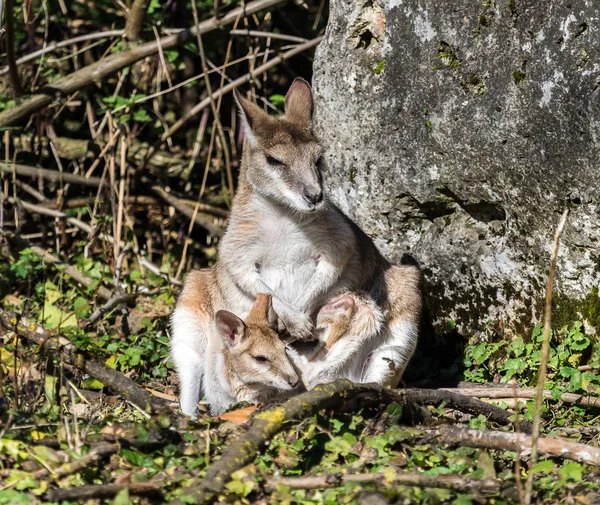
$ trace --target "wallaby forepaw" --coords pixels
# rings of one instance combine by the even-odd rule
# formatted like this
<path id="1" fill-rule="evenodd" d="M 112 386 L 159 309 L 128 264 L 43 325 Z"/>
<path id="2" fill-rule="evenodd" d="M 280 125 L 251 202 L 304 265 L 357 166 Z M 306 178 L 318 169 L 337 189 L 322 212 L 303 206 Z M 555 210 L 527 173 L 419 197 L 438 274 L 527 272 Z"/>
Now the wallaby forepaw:
<path id="1" fill-rule="evenodd" d="M 314 327 L 311 317 L 303 313 L 299 313 L 292 318 L 285 321 L 284 322 L 286 329 L 290 336 L 300 341 L 309 341 L 314 340 Z"/>

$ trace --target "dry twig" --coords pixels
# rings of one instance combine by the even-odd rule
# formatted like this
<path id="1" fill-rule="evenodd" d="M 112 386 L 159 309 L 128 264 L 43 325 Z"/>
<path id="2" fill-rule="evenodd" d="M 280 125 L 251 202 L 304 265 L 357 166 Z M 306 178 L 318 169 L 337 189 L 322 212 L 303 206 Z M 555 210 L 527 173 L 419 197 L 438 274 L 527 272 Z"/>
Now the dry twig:
<path id="1" fill-rule="evenodd" d="M 549 347 L 551 327 L 552 294 L 553 288 L 553 284 L 560 241 L 560 237 L 568 215 L 568 209 L 566 209 L 563 214 L 554 236 L 554 246 L 546 291 L 546 296 L 543 339 L 541 360 L 536 391 L 531 452 L 531 468 L 535 465 L 537 461 L 538 440 L 539 436 L 541 420 L 541 411 L 542 401 L 549 357 Z M 530 471 L 527 479 L 525 493 L 525 504 L 530 505 L 531 499 L 533 484 L 533 472 Z"/>
<path id="2" fill-rule="evenodd" d="M 85 455 L 68 463 L 65 463 L 54 470 L 51 471 L 45 468 L 34 473 L 34 477 L 37 479 L 42 479 L 48 477 L 54 479 L 79 472 L 87 467 L 92 463 L 110 455 L 114 454 L 119 451 L 119 444 L 102 442 L 95 446 Z"/>

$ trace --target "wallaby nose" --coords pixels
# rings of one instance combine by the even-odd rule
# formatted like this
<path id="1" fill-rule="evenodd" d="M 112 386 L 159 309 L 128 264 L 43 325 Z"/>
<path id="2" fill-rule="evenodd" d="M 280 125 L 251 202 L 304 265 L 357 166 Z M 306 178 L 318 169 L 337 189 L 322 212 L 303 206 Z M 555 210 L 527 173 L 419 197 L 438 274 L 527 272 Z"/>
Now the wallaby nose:
<path id="1" fill-rule="evenodd" d="M 310 204 L 315 206 L 322 202 L 323 198 L 323 193 L 320 188 L 312 187 L 306 187 L 303 192 L 303 198 Z"/>
<path id="2" fill-rule="evenodd" d="M 299 378 L 297 377 L 289 377 L 287 383 L 288 381 L 289 386 L 293 389 L 297 387 L 299 383 Z"/>

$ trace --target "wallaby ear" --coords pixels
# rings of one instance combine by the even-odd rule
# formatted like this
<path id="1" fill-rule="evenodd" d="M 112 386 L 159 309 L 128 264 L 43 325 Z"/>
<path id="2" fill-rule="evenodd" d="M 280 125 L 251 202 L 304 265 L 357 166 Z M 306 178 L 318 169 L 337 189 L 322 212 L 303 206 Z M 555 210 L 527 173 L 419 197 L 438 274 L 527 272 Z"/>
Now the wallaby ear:
<path id="1" fill-rule="evenodd" d="M 289 89 L 285 99 L 285 115 L 286 119 L 292 122 L 303 126 L 310 127 L 312 121 L 313 109 L 313 100 L 311 87 L 307 81 L 301 78 L 296 78 L 293 82 Z"/>
<path id="2" fill-rule="evenodd" d="M 245 325 L 243 321 L 233 313 L 223 310 L 221 310 L 216 313 L 216 325 L 217 331 L 223 340 L 223 341 L 227 347 L 232 347 L 240 343 L 244 336 L 245 330 Z"/>
<path id="3" fill-rule="evenodd" d="M 271 295 L 263 293 L 258 293 L 255 302 L 248 316 L 247 320 L 248 324 L 253 324 L 257 326 L 269 326 L 269 312 L 272 306 L 272 302 Z"/>
<path id="4" fill-rule="evenodd" d="M 241 96 L 239 92 L 234 89 L 234 98 L 239 111 L 245 136 L 247 137 L 251 144 L 255 142 L 255 137 L 254 132 L 258 123 L 262 120 L 268 119 L 269 117 L 260 107 Z"/>

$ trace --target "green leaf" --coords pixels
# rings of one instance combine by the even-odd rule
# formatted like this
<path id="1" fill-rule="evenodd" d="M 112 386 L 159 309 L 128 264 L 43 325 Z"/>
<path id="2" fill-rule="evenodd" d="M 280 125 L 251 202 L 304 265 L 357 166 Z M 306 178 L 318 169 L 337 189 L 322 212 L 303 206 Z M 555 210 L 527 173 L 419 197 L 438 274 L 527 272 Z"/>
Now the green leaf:
<path id="1" fill-rule="evenodd" d="M 151 122 L 152 120 L 151 116 L 148 113 L 145 109 L 139 109 L 134 112 L 133 117 L 135 121 L 140 122 Z"/>
<path id="2" fill-rule="evenodd" d="M 573 373 L 570 379 L 569 384 L 569 390 L 573 392 L 578 391 L 582 389 L 582 375 L 580 371 L 575 369 L 575 373 Z"/>
<path id="3" fill-rule="evenodd" d="M 402 407 L 400 404 L 396 403 L 390 403 L 387 408 L 386 411 L 388 415 L 390 415 L 392 423 L 397 423 L 402 416 L 402 411 L 403 413 Z"/>
<path id="4" fill-rule="evenodd" d="M 555 467 L 555 463 L 551 460 L 547 460 L 539 461 L 533 468 L 531 471 L 535 474 L 536 473 L 543 473 L 548 474 L 552 472 L 552 471 Z"/>
<path id="5" fill-rule="evenodd" d="M 125 488 L 118 492 L 113 501 L 113 505 L 129 505 L 131 502 L 129 495 L 128 488 Z"/>
<path id="6" fill-rule="evenodd" d="M 20 492 L 13 489 L 6 489 L 4 490 L 0 490 L 0 504 L 13 505 L 27 505 L 31 503 L 35 498 L 30 494 Z"/>
<path id="7" fill-rule="evenodd" d="M 145 458 L 140 454 L 131 450 L 123 448 L 120 452 L 123 457 L 128 461 L 136 466 L 144 466 Z"/>
<path id="8" fill-rule="evenodd" d="M 453 502 L 452 501 L 453 505 L 472 505 L 473 501 L 473 499 L 470 495 L 462 494 L 457 494 L 456 498 Z"/>
<path id="9" fill-rule="evenodd" d="M 100 390 L 104 388 L 104 384 L 99 381 L 99 380 L 93 378 L 89 378 L 82 381 L 81 380 L 80 386 L 82 389 L 93 390 Z"/>
<path id="10" fill-rule="evenodd" d="M 27 489 L 37 488 L 38 484 L 36 480 L 32 474 L 25 472 L 20 470 L 12 469 L 9 475 L 6 479 L 6 484 L 13 484 L 15 489 L 18 491 L 23 491 Z"/>
<path id="11" fill-rule="evenodd" d="M 515 356 L 518 357 L 522 355 L 525 349 L 525 345 L 523 340 L 522 337 L 517 337 L 516 339 L 511 342 L 507 348 L 507 352 L 511 353 Z"/>
<path id="12" fill-rule="evenodd" d="M 279 107 L 284 105 L 285 101 L 285 96 L 280 94 L 274 94 L 269 97 L 269 100 L 274 106 Z"/>
<path id="13" fill-rule="evenodd" d="M 564 480 L 572 480 L 580 482 L 583 478 L 584 466 L 578 463 L 572 462 L 566 462 L 563 466 L 559 471 L 559 476 Z"/>
<path id="14" fill-rule="evenodd" d="M 74 314 L 62 310 L 45 300 L 44 306 L 42 323 L 48 328 L 52 329 L 57 328 L 64 329 L 70 327 L 77 327 L 77 320 Z"/>

